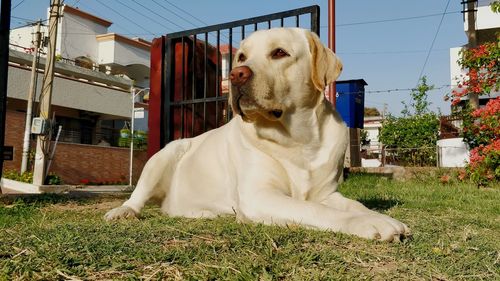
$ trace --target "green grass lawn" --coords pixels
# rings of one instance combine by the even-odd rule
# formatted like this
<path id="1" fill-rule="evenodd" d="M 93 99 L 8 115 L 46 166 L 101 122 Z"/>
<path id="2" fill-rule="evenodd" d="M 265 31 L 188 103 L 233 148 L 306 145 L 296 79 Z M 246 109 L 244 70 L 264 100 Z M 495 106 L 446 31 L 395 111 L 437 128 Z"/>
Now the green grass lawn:
<path id="1" fill-rule="evenodd" d="M 19 199 L 4 198 L 0 200 L 0 280 L 22 279 L 27 280 L 107 280 L 111 279 L 156 280 L 356 280 L 364 279 L 385 280 L 500 280 L 500 188 L 480 189 L 461 183 L 441 184 L 437 178 L 400 182 L 369 175 L 352 175 L 339 188 L 347 196 L 361 201 L 368 206 L 401 220 L 412 228 L 413 239 L 398 243 L 390 243 L 370 241 L 347 235 L 296 228 L 284 228 L 254 224 L 238 224 L 232 216 L 212 220 L 171 218 L 162 216 L 157 207 L 147 207 L 142 219 L 107 223 L 101 219 L 107 210 L 120 204 L 125 197 L 71 198 L 67 196 L 44 196 Z"/>

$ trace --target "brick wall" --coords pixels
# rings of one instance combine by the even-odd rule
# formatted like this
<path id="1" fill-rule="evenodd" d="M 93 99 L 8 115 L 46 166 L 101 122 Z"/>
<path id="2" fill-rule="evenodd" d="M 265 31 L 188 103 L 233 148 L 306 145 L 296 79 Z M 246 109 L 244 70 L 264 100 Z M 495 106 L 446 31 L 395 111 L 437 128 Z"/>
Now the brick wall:
<path id="1" fill-rule="evenodd" d="M 120 180 L 128 184 L 130 148 L 103 147 L 60 142 L 57 146 L 55 156 L 51 166 L 50 171 L 62 177 L 65 184 L 79 184 L 82 179 L 86 179 L 90 181 Z M 7 110 L 6 126 L 5 145 L 10 146 L 14 146 L 14 161 L 4 161 L 4 169 L 20 171 L 22 155 L 22 149 L 25 121 L 25 113 L 9 110 Z M 147 152 L 135 150 L 133 164 L 134 184 L 137 180 L 147 159 Z"/>

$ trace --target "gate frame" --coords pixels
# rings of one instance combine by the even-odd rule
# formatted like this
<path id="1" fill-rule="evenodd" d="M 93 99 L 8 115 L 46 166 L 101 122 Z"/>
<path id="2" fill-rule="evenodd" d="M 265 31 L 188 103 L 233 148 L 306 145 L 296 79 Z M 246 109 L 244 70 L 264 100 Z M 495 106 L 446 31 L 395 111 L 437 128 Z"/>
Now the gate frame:
<path id="1" fill-rule="evenodd" d="M 295 26 L 300 28 L 300 16 L 310 14 L 310 29 L 320 37 L 320 7 L 316 5 L 306 7 L 260 16 L 219 24 L 177 32 L 171 33 L 153 40 L 151 51 L 151 61 L 149 111 L 148 126 L 149 131 L 148 144 L 148 156 L 150 157 L 171 140 L 172 135 L 172 128 L 171 107 L 181 105 L 181 111 L 184 105 L 192 104 L 194 109 L 194 103 L 205 102 L 227 102 L 229 95 L 220 95 L 221 83 L 216 83 L 216 96 L 211 98 L 206 98 L 206 89 L 203 99 L 198 99 L 184 100 L 175 102 L 171 100 L 174 93 L 175 81 L 174 73 L 175 69 L 174 63 L 169 63 L 175 61 L 175 56 L 174 52 L 176 39 L 184 43 L 184 38 L 194 37 L 193 46 L 196 43 L 198 34 L 204 34 L 205 43 L 210 32 L 217 32 L 217 39 L 216 80 L 221 74 L 221 66 L 219 62 L 221 56 L 220 51 L 220 34 L 221 30 L 229 30 L 229 57 L 232 58 L 233 39 L 233 29 L 240 28 L 242 35 L 242 41 L 245 37 L 245 26 L 254 25 L 254 31 L 258 30 L 258 24 L 267 23 L 267 29 L 272 28 L 272 21 L 280 20 L 280 26 L 284 28 L 284 18 L 295 18 Z M 207 82 L 206 68 L 205 66 L 204 86 Z M 229 69 L 232 69 L 232 59 L 229 59 Z M 205 63 L 207 60 L 206 44 L 205 44 Z M 227 118 L 229 122 L 231 115 L 228 110 Z M 182 126 L 184 126 L 184 119 L 182 116 Z M 203 118 L 206 120 L 206 113 Z M 216 127 L 218 120 L 216 117 Z"/>

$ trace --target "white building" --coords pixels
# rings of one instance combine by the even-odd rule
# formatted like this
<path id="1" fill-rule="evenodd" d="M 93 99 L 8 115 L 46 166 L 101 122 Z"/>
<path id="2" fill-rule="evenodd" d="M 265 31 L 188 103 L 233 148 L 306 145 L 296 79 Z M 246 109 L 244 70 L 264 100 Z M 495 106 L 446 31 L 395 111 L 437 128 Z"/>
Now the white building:
<path id="1" fill-rule="evenodd" d="M 64 61 L 89 68 L 93 68 L 107 73 L 124 75 L 133 80 L 136 86 L 149 87 L 149 81 L 150 47 L 151 43 L 139 38 L 130 38 L 117 34 L 108 32 L 108 28 L 113 24 L 111 22 L 67 5 L 61 7 L 61 17 L 58 23 L 58 29 L 56 51 L 58 58 Z M 11 48 L 30 53 L 33 46 L 33 42 L 34 27 L 29 26 L 13 29 L 10 33 L 10 38 Z M 47 26 L 43 26 L 42 30 L 47 36 Z"/>
<path id="2" fill-rule="evenodd" d="M 150 42 L 137 38 L 130 38 L 117 34 L 107 32 L 112 22 L 64 4 L 61 8 L 61 16 L 58 22 L 56 53 L 57 62 L 55 69 L 56 74 L 52 102 L 58 123 L 63 125 L 63 139 L 73 142 L 91 144 L 97 143 L 100 138 L 106 138 L 115 145 L 119 131 L 130 118 L 132 109 L 130 87 L 143 88 L 149 87 L 150 63 Z M 13 100 L 9 103 L 17 110 L 25 109 L 29 84 L 31 63 L 33 53 L 35 26 L 28 26 L 11 30 L 10 37 L 9 98 Z M 42 47 L 40 69 L 44 68 L 44 57 L 47 52 L 47 47 Z M 142 130 L 147 130 L 147 122 L 138 119 L 136 125 Z M 43 37 L 48 35 L 48 26 L 42 26 Z M 41 87 L 42 79 L 40 73 L 37 87 Z"/>
<path id="3" fill-rule="evenodd" d="M 475 22 L 476 36 L 478 45 L 487 42 L 497 42 L 496 33 L 500 32 L 500 13 L 495 13 L 491 10 L 490 5 L 494 0 L 478 0 L 476 6 L 477 11 L 475 15 L 476 23 Z M 466 70 L 462 69 L 458 64 L 457 61 L 460 57 L 460 51 L 467 46 L 465 46 L 452 48 L 450 50 L 450 79 L 451 91 L 456 90 L 457 88 L 457 79 L 466 74 Z M 488 96 L 480 96 L 480 105 L 484 105 L 491 98 L 500 96 L 500 92 L 493 92 Z M 464 13 L 464 30 L 467 35 L 468 32 L 468 20 L 467 13 Z M 467 11 L 467 4 L 464 4 L 464 11 Z M 468 99 L 465 96 L 463 100 Z"/>

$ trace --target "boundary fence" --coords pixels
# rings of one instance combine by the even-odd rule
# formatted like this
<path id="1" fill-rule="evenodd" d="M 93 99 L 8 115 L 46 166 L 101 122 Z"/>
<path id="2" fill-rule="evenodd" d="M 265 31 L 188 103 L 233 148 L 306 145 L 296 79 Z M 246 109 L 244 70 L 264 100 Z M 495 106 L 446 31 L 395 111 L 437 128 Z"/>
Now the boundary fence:
<path id="1" fill-rule="evenodd" d="M 297 9 L 215 25 L 178 32 L 168 34 L 153 41 L 151 56 L 151 83 L 149 124 L 150 132 L 150 142 L 148 146 L 148 154 L 152 155 L 167 143 L 178 138 L 192 137 L 220 126 L 229 121 L 232 115 L 228 102 L 229 85 L 227 80 L 228 74 L 232 66 L 232 59 L 241 41 L 254 31 L 279 27 L 297 27 L 308 28 L 319 35 L 320 25 L 320 19 L 319 6 L 316 5 Z"/>

